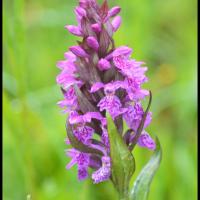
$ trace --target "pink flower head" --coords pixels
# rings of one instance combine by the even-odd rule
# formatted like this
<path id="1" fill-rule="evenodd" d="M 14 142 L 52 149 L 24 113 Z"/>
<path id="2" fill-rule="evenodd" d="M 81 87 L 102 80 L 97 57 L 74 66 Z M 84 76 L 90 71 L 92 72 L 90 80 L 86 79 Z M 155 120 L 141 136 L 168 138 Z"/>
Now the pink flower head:
<path id="1" fill-rule="evenodd" d="M 142 100 L 149 95 L 149 90 L 143 88 L 143 84 L 149 80 L 146 76 L 147 67 L 142 65 L 145 63 L 131 59 L 132 48 L 125 46 L 115 47 L 115 43 L 113 37 L 113 33 L 119 29 L 122 21 L 119 15 L 121 8 L 117 6 L 110 8 L 105 0 L 102 5 L 98 5 L 97 0 L 79 0 L 79 4 L 74 10 L 78 25 L 68 25 L 64 27 L 73 35 L 80 37 L 76 44 L 70 47 L 68 52 L 63 55 L 65 59 L 57 62 L 57 66 L 60 72 L 56 78 L 57 83 L 61 88 L 64 98 L 57 103 L 67 114 L 66 129 L 67 127 L 67 136 L 66 143 L 71 145 L 73 149 L 68 149 L 66 153 L 71 159 L 66 168 L 68 169 L 75 165 L 77 166 L 79 180 L 83 180 L 89 177 L 89 168 L 92 168 L 91 177 L 94 183 L 99 183 L 107 180 L 111 178 L 112 164 L 110 156 L 110 145 L 108 128 L 108 124 L 105 113 L 109 113 L 114 121 L 121 137 L 125 137 L 123 126 L 124 121 L 132 132 L 136 133 L 144 116 L 144 110 L 142 106 Z M 150 123 L 152 118 L 152 113 L 148 112 L 140 135 L 136 138 L 134 134 L 129 134 L 126 139 L 127 148 L 132 144 L 137 144 L 141 147 L 145 147 L 151 150 L 155 150 L 155 142 L 145 130 Z M 135 143 L 133 141 L 137 139 Z"/>

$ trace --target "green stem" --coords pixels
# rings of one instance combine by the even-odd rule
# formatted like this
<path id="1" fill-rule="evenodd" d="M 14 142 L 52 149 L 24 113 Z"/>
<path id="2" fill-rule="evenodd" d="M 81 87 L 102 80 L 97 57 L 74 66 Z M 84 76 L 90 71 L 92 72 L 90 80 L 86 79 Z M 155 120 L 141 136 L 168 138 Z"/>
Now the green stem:
<path id="1" fill-rule="evenodd" d="M 124 196 L 120 196 L 119 200 L 129 200 L 129 199 L 128 195 Z"/>
<path id="2" fill-rule="evenodd" d="M 119 193 L 119 200 L 129 200 L 129 194 L 128 189 L 124 190 L 123 192 Z"/>

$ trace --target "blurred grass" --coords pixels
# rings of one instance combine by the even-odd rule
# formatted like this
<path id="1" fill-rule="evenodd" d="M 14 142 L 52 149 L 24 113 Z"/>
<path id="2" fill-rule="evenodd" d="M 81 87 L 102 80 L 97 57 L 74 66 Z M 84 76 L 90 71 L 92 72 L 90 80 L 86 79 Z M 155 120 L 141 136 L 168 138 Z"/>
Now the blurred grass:
<path id="1" fill-rule="evenodd" d="M 3 5 L 3 130 L 3 200 L 23 200 L 30 194 L 32 200 L 57 199 L 61 200 L 72 199 L 82 200 L 95 199 L 111 200 L 117 198 L 111 182 L 93 185 L 90 180 L 81 183 L 76 180 L 76 168 L 66 172 L 65 166 L 69 159 L 65 157 L 64 151 L 66 147 L 64 143 L 65 134 L 65 116 L 60 114 L 60 110 L 55 103 L 62 98 L 59 88 L 55 82 L 55 78 L 59 71 L 55 66 L 56 61 L 63 59 L 63 53 L 75 42 L 76 37 L 72 36 L 63 28 L 66 23 L 72 24 L 76 22 L 72 10 L 76 5 L 77 1 L 19 0 L 4 0 Z M 166 1 L 158 0 L 133 0 L 109 0 L 110 5 L 121 5 L 123 22 L 120 30 L 115 35 L 116 45 L 128 45 L 134 48 L 134 57 L 139 60 L 144 60 L 149 67 L 148 76 L 150 80 L 146 87 L 152 89 L 153 95 L 152 109 L 154 116 L 152 124 L 148 129 L 150 133 L 158 135 L 163 147 L 163 158 L 161 166 L 152 184 L 149 200 L 197 200 L 197 112 L 197 96 L 196 92 L 197 86 L 197 2 L 193 0 L 170 0 Z M 136 177 L 142 166 L 148 159 L 151 153 L 138 147 L 135 154 L 137 165 L 137 169 L 133 179 Z"/>

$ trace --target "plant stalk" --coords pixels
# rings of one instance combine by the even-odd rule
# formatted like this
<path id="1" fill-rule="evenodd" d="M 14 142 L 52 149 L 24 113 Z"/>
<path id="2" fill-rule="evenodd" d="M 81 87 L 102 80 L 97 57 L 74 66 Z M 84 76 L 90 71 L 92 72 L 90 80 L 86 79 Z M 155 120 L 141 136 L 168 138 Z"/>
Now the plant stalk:
<path id="1" fill-rule="evenodd" d="M 126 189 L 124 189 L 124 191 L 119 192 L 119 200 L 129 200 L 129 193 L 128 188 Z"/>

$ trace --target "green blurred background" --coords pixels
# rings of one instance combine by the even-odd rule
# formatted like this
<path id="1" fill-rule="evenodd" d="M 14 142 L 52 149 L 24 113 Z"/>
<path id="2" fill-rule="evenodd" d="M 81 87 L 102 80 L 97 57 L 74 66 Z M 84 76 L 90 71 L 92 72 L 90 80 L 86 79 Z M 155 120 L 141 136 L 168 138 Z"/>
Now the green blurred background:
<path id="1" fill-rule="evenodd" d="M 91 181 L 77 182 L 76 167 L 69 171 L 65 171 L 65 166 L 69 161 L 64 152 L 67 147 L 64 142 L 66 136 L 65 127 L 65 117 L 55 103 L 62 98 L 61 92 L 55 81 L 56 76 L 59 72 L 55 65 L 58 60 L 62 60 L 64 52 L 78 39 L 71 35 L 63 28 L 67 24 L 75 24 L 73 9 L 77 5 L 77 0 L 3 0 L 3 6 L 3 196 L 4 200 L 68 200 L 72 199 L 79 200 L 116 200 L 116 194 L 110 182 L 93 185 Z M 197 4 L 196 0 L 109 0 L 110 6 L 119 5 L 123 8 L 121 14 L 123 22 L 120 30 L 114 35 L 117 45 L 128 45 L 134 49 L 134 58 L 145 61 L 149 67 L 148 75 L 150 82 L 144 86 L 151 89 L 153 93 L 153 103 L 151 109 L 154 117 L 151 125 L 148 129 L 149 133 L 159 135 L 163 149 L 163 160 L 152 184 L 150 193 L 149 200 L 197 200 L 197 93 Z M 138 147 L 135 153 L 137 167 L 133 180 L 150 157 L 151 152 Z"/>

